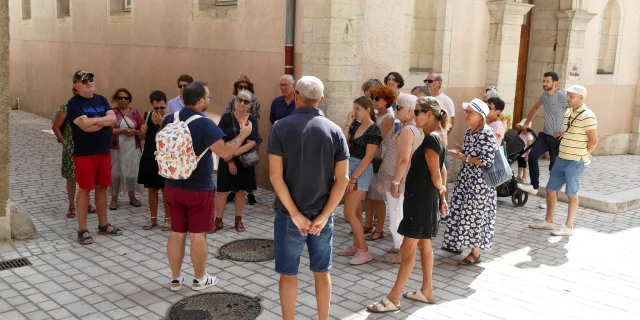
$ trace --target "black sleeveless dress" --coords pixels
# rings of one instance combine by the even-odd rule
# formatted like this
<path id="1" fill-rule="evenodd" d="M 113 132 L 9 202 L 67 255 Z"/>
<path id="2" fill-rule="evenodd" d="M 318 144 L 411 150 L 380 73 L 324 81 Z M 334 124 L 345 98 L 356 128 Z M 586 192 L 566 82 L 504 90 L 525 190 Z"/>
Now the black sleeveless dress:
<path id="1" fill-rule="evenodd" d="M 145 188 L 161 189 L 165 187 L 165 178 L 158 174 L 159 171 L 157 162 L 155 158 L 156 144 L 155 137 L 161 126 L 153 123 L 150 115 L 147 116 L 149 112 L 145 112 L 142 120 L 146 119 L 147 129 L 145 136 L 145 142 L 142 155 L 140 160 L 137 184 L 143 184 Z"/>
<path id="2" fill-rule="evenodd" d="M 398 228 L 398 233 L 404 236 L 415 239 L 431 239 L 437 235 L 438 231 L 440 215 L 439 206 L 439 192 L 432 183 L 429 168 L 425 156 L 426 149 L 434 150 L 439 156 L 439 167 L 441 170 L 445 160 L 445 149 L 439 137 L 436 133 L 431 133 L 425 137 L 422 143 L 413 154 L 411 159 L 410 168 L 407 177 L 405 187 L 403 209 L 403 218 Z"/>

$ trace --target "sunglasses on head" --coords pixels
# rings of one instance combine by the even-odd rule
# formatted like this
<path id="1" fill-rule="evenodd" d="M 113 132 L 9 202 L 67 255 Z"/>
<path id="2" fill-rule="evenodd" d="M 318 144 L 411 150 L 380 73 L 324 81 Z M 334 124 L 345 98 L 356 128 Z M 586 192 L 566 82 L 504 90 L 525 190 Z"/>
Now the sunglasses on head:
<path id="1" fill-rule="evenodd" d="M 185 83 L 187 84 L 178 84 L 178 88 L 182 89 L 186 87 L 189 83 Z"/>
<path id="2" fill-rule="evenodd" d="M 121 101 L 129 101 L 130 99 L 130 97 L 128 97 L 118 96 L 117 99 Z"/>
<path id="3" fill-rule="evenodd" d="M 419 109 L 414 109 L 414 112 L 415 116 L 419 116 L 420 113 L 427 113 L 428 111 L 429 110 Z"/>
<path id="4" fill-rule="evenodd" d="M 430 79 L 426 79 L 422 81 L 426 84 L 427 83 L 432 83 L 436 80 Z"/>
<path id="5" fill-rule="evenodd" d="M 252 101 L 243 99 L 239 97 L 237 98 L 237 102 L 241 103 L 245 103 L 243 104 L 248 105 L 252 103 L 250 102 Z"/>
<path id="6" fill-rule="evenodd" d="M 158 110 L 162 110 L 166 109 L 166 106 L 161 106 L 157 107 L 153 107 L 153 109 L 157 111 Z"/>
<path id="7" fill-rule="evenodd" d="M 249 88 L 249 86 L 247 85 L 239 85 L 236 87 L 240 90 L 246 90 L 244 89 L 248 90 Z"/>
<path id="8" fill-rule="evenodd" d="M 89 78 L 84 79 L 80 81 L 81 83 L 86 85 L 87 84 L 91 82 L 91 83 L 94 82 L 94 78 L 93 77 L 89 77 Z"/>

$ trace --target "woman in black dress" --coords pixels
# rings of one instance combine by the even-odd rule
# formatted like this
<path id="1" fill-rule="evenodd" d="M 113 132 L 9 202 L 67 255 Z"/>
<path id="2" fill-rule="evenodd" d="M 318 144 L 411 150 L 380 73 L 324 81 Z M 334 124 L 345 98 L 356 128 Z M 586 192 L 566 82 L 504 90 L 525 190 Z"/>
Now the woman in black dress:
<path id="1" fill-rule="evenodd" d="M 251 192 L 254 188 L 255 182 L 255 171 L 253 167 L 243 167 L 239 159 L 239 156 L 254 149 L 261 141 L 258 129 L 258 122 L 256 118 L 248 112 L 251 105 L 253 96 L 251 92 L 247 90 L 242 90 L 237 94 L 234 111 L 223 114 L 218 125 L 221 130 L 226 134 L 225 142 L 233 140 L 239 133 L 240 125 L 245 123 L 251 121 L 253 127 L 251 135 L 243 141 L 242 146 L 238 149 L 234 155 L 226 159 L 219 158 L 217 177 L 217 185 L 215 207 L 216 218 L 215 219 L 215 228 L 214 232 L 223 228 L 223 216 L 228 194 L 231 191 L 235 193 L 235 229 L 239 232 L 243 232 L 245 228 L 242 222 L 242 213 L 244 206 L 245 192 Z"/>
<path id="2" fill-rule="evenodd" d="M 400 249 L 402 259 L 395 284 L 390 293 L 381 301 L 367 308 L 370 312 L 379 313 L 397 311 L 400 307 L 400 295 L 414 268 L 416 246 L 420 249 L 423 277 L 422 287 L 412 292 L 406 292 L 402 295 L 408 299 L 415 300 L 431 304 L 435 303 L 432 281 L 433 261 L 433 253 L 430 240 L 437 235 L 440 215 L 447 215 L 446 200 L 443 196 L 446 189 L 446 182 L 442 179 L 446 170 L 444 166 L 445 154 L 445 149 L 440 136 L 435 132 L 440 125 L 447 130 L 449 126 L 449 117 L 434 97 L 426 97 L 418 100 L 415 110 L 417 128 L 422 128 L 425 132 L 425 137 L 422 143 L 413 154 L 405 186 L 403 209 L 404 215 L 397 232 L 405 237 Z"/>
<path id="3" fill-rule="evenodd" d="M 154 110 L 144 114 L 144 123 L 141 127 L 141 132 L 145 137 L 143 153 L 140 162 L 137 183 L 142 184 L 148 189 L 148 194 L 151 218 L 148 224 L 143 227 L 144 230 L 151 230 L 157 226 L 158 198 L 158 190 L 162 190 L 163 198 L 163 204 L 165 216 L 161 231 L 170 231 L 170 215 L 164 194 L 165 178 L 158 174 L 158 165 L 155 158 L 156 144 L 155 138 L 165 115 L 167 114 L 167 99 L 165 94 L 161 91 L 154 91 L 149 95 L 150 102 Z"/>

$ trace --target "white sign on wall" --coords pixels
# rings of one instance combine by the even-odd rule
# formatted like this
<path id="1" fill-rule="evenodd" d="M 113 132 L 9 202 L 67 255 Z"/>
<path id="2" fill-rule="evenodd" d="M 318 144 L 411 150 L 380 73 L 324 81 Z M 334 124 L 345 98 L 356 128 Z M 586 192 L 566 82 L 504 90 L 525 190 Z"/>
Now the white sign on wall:
<path id="1" fill-rule="evenodd" d="M 568 66 L 567 79 L 570 80 L 580 80 L 581 66 L 581 64 L 569 64 Z"/>

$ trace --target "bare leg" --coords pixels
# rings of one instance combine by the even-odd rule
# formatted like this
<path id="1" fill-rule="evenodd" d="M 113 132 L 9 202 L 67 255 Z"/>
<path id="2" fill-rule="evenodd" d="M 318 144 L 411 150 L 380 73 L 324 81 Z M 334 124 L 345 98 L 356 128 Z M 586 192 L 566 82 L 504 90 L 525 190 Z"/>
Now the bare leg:
<path id="1" fill-rule="evenodd" d="M 128 193 L 130 201 L 132 201 L 136 200 L 136 198 L 135 191 L 129 191 Z M 157 196 L 157 193 L 156 194 Z"/>
<path id="2" fill-rule="evenodd" d="M 95 195 L 96 206 L 98 215 L 99 225 L 104 226 L 107 222 L 107 187 L 101 186 L 96 186 Z M 85 208 L 85 223 L 86 221 L 86 210 L 88 207 L 88 192 L 87 195 L 87 203 L 82 204 L 78 203 L 79 209 Z"/>
<path id="3" fill-rule="evenodd" d="M 366 198 L 364 200 L 365 218 L 365 222 L 364 224 L 365 228 L 372 228 L 373 224 L 373 220 L 375 207 L 374 208 L 373 200 Z M 361 215 L 361 207 L 362 206 L 358 205 L 358 210 L 356 211 L 360 214 L 358 214 L 359 218 Z"/>
<path id="4" fill-rule="evenodd" d="M 356 247 L 366 253 L 368 250 L 365 240 L 364 232 L 361 219 L 361 214 L 356 211 L 358 204 L 362 199 L 365 193 L 364 191 L 360 190 L 357 190 L 347 193 L 345 200 L 344 209 L 344 214 L 352 229 L 354 238 L 354 244 Z"/>
<path id="5" fill-rule="evenodd" d="M 206 233 L 190 233 L 191 243 L 191 248 L 190 253 L 192 262 L 194 269 L 194 275 L 196 279 L 200 279 L 204 278 L 206 271 L 206 262 L 208 255 L 208 245 L 206 239 Z"/>
<path id="6" fill-rule="evenodd" d="M 423 273 L 423 280 L 421 290 L 422 294 L 428 299 L 435 299 L 433 292 L 433 279 L 432 275 L 433 271 L 433 263 L 434 259 L 431 241 L 430 239 L 422 239 L 418 241 L 418 246 L 420 250 L 421 258 L 421 262 Z"/>
<path id="7" fill-rule="evenodd" d="M 545 220 L 550 223 L 553 223 L 553 220 L 555 212 L 555 208 L 557 204 L 557 196 L 558 196 L 556 191 L 551 191 L 547 190 L 547 209 L 546 218 Z"/>
<path id="8" fill-rule="evenodd" d="M 78 193 L 76 202 L 77 206 L 76 211 L 78 219 L 78 231 L 82 230 L 87 229 L 87 218 L 88 212 L 89 196 L 90 190 L 80 188 Z M 96 191 L 96 204 L 99 210 L 103 209 L 98 205 L 98 194 Z"/>
<path id="9" fill-rule="evenodd" d="M 68 195 L 69 209 L 75 208 L 75 202 L 74 197 L 75 199 L 76 185 L 76 181 L 74 180 L 67 180 L 66 185 L 67 193 Z M 88 204 L 88 200 L 87 198 L 87 202 Z"/>
<path id="10" fill-rule="evenodd" d="M 391 291 L 387 297 L 390 301 L 396 305 L 400 305 L 400 298 L 402 291 L 406 284 L 413 270 L 415 262 L 415 252 L 418 241 L 418 239 L 414 239 L 406 237 L 405 236 L 399 252 L 402 254 L 402 261 L 399 268 L 396 281 Z"/>
<path id="11" fill-rule="evenodd" d="M 577 195 L 575 196 L 568 196 L 568 214 L 567 219 L 565 225 L 568 227 L 573 227 L 573 223 L 575 216 L 576 215 L 579 202 L 579 199 Z"/>
<path id="12" fill-rule="evenodd" d="M 148 190 L 149 196 L 148 195 L 150 209 L 151 221 L 152 224 L 157 222 L 158 204 L 158 190 L 153 188 L 149 188 Z M 165 203 L 165 207 L 166 209 L 166 205 Z"/>
<path id="13" fill-rule="evenodd" d="M 167 250 L 168 258 L 170 266 L 172 273 L 172 278 L 175 279 L 179 278 L 181 274 L 181 269 L 183 261 L 185 250 L 186 237 L 186 233 L 178 233 L 172 231 L 170 234 L 167 245 Z M 192 241 L 192 252 L 194 245 Z"/>
<path id="14" fill-rule="evenodd" d="M 282 312 L 282 316 L 283 320 L 294 320 L 295 313 L 295 309 L 297 297 L 298 285 L 298 280 L 296 275 L 285 275 L 281 274 L 279 284 L 279 293 L 281 305 Z"/>
<path id="15" fill-rule="evenodd" d="M 330 275 L 329 272 L 320 273 L 314 272 L 315 284 L 315 291 L 317 303 L 318 315 L 318 320 L 325 320 L 329 318 L 329 313 L 331 297 L 331 292 L 332 288 Z"/>
<path id="16" fill-rule="evenodd" d="M 215 198 L 216 196 L 215 203 L 215 217 L 218 218 L 222 219 L 224 214 L 225 207 L 227 202 L 227 197 L 229 193 L 230 192 L 218 192 L 220 193 L 216 193 Z"/>
<path id="17" fill-rule="evenodd" d="M 245 191 L 238 191 L 237 193 L 236 191 L 235 204 L 235 213 L 236 217 L 241 217 L 245 203 Z"/>
<path id="18" fill-rule="evenodd" d="M 119 185 L 120 179 L 117 177 L 113 176 L 112 178 L 111 203 L 112 205 L 115 204 L 117 205 L 118 201 L 119 193 Z M 97 204 L 96 202 L 96 206 L 98 206 Z"/>
<path id="19" fill-rule="evenodd" d="M 376 227 L 375 231 L 380 233 L 384 231 L 384 223 L 386 216 L 386 206 L 384 201 L 376 200 L 371 200 L 375 209 L 377 215 L 376 218 L 377 222 L 376 223 Z"/>

